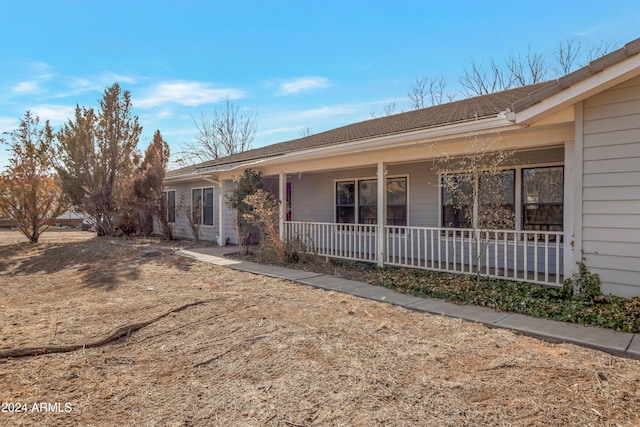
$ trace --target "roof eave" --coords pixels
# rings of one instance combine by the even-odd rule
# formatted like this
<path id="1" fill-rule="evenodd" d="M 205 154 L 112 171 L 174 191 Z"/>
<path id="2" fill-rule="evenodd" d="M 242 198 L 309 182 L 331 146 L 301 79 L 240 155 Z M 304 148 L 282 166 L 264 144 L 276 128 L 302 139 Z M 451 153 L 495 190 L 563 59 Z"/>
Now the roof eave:
<path id="1" fill-rule="evenodd" d="M 272 165 L 294 161 L 298 161 L 328 156 L 344 155 L 392 147 L 397 148 L 408 145 L 421 144 L 461 137 L 471 134 L 480 134 L 490 132 L 505 131 L 522 128 L 521 124 L 517 125 L 506 118 L 505 112 L 501 112 L 496 116 L 425 129 L 370 138 L 343 144 L 320 147 L 292 152 L 277 156 L 263 159 L 259 164 L 264 165 Z M 225 171 L 232 171 L 232 168 Z"/>
<path id="2" fill-rule="evenodd" d="M 515 114 L 514 121 L 519 124 L 530 125 L 547 116 L 632 78 L 640 75 L 640 55 L 635 54 L 624 60 L 602 69 L 588 77 L 580 80 L 566 87 L 561 80 L 555 84 L 543 89 L 548 91 L 557 92 L 545 97 L 541 95 L 543 99 L 539 102 L 528 105 L 518 111 L 518 106 L 514 104 Z"/>

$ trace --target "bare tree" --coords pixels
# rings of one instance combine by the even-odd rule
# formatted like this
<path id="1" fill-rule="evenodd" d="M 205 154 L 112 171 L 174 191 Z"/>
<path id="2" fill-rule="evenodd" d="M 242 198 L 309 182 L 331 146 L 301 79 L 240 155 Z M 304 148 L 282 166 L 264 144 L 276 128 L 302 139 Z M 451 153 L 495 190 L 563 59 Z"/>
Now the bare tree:
<path id="1" fill-rule="evenodd" d="M 611 52 L 617 48 L 617 43 L 609 40 L 602 40 L 597 44 L 588 46 L 585 50 L 585 60 L 582 66 L 589 64 L 590 62 Z"/>
<path id="2" fill-rule="evenodd" d="M 581 51 L 581 43 L 574 38 L 568 38 L 563 41 L 561 41 L 555 55 L 555 60 L 556 64 L 553 68 L 553 71 L 558 75 L 565 75 L 569 73 L 573 70 Z"/>
<path id="3" fill-rule="evenodd" d="M 526 54 L 523 58 L 520 54 L 517 55 L 512 52 L 506 62 L 506 67 L 510 75 L 509 80 L 513 86 L 524 86 L 541 82 L 546 79 L 547 69 L 543 55 L 532 51 L 530 46 Z"/>
<path id="4" fill-rule="evenodd" d="M 215 107 L 211 116 L 207 116 L 203 111 L 198 119 L 193 118 L 197 130 L 196 143 L 185 143 L 182 150 L 179 154 L 180 158 L 177 162 L 184 164 L 193 164 L 213 160 L 246 151 L 250 149 L 257 130 L 255 111 L 246 111 L 233 103 L 228 94 L 222 107 Z"/>
<path id="5" fill-rule="evenodd" d="M 465 68 L 463 76 L 459 79 L 462 89 L 466 96 L 480 96 L 508 89 L 513 86 L 513 81 L 511 73 L 508 70 L 506 71 L 492 58 L 487 68 L 482 64 L 472 61 L 469 69 Z"/>
<path id="6" fill-rule="evenodd" d="M 411 90 L 408 95 L 414 109 L 418 109 L 430 106 L 440 105 L 445 102 L 451 102 L 455 97 L 455 93 L 447 93 L 445 89 L 446 87 L 446 78 L 443 74 L 430 78 L 426 76 L 416 78 L 415 82 L 411 85 Z"/>
<path id="7" fill-rule="evenodd" d="M 374 111 L 373 110 L 370 114 L 371 118 L 374 119 L 380 117 L 389 116 L 394 114 L 397 105 L 395 101 L 391 101 L 383 105 L 383 110 L 382 114 L 378 114 Z"/>
<path id="8" fill-rule="evenodd" d="M 442 179 L 444 215 L 445 227 L 461 228 L 460 237 L 466 233 L 472 246 L 471 250 L 478 280 L 481 274 L 488 273 L 489 266 L 484 265 L 485 256 L 492 242 L 489 230 L 505 230 L 514 229 L 515 224 L 514 199 L 512 188 L 515 184 L 515 177 L 511 171 L 504 169 L 513 161 L 514 151 L 501 147 L 501 140 L 474 137 L 470 142 L 464 156 L 452 157 L 445 154 L 438 161 Z"/>
<path id="9" fill-rule="evenodd" d="M 311 129 L 309 126 L 304 126 L 300 131 L 300 137 L 306 137 L 311 135 L 312 134 Z"/>

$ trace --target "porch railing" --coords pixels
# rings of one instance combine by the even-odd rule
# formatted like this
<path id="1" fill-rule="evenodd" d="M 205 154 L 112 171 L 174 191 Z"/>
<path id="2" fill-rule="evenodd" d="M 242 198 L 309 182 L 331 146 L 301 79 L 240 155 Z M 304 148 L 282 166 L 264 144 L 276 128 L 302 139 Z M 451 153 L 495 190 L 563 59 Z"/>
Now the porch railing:
<path id="1" fill-rule="evenodd" d="M 376 262 L 377 225 L 353 224 L 296 222 L 285 222 L 285 239 L 289 241 L 299 241 L 308 252 L 323 256 L 364 261 Z"/>
<path id="2" fill-rule="evenodd" d="M 483 231 L 452 228 L 384 226 L 384 252 L 383 259 L 385 265 L 415 268 L 438 271 L 474 274 L 479 270 L 482 275 L 518 281 L 555 285 L 561 285 L 563 278 L 563 253 L 562 232 L 498 230 Z M 377 240 L 379 229 L 377 225 L 296 222 L 285 222 L 285 238 L 290 241 L 298 240 L 308 252 L 323 256 L 372 262 L 377 262 Z"/>

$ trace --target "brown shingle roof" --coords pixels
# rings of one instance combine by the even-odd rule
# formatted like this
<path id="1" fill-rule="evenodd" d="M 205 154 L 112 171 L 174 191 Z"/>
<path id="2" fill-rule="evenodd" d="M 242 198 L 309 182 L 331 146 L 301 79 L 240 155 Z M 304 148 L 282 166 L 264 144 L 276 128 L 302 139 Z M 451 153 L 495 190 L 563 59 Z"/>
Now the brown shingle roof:
<path id="1" fill-rule="evenodd" d="M 205 168 L 258 159 L 314 148 L 352 142 L 385 135 L 389 135 L 447 125 L 481 118 L 494 117 L 499 113 L 512 107 L 513 103 L 523 98 L 532 92 L 549 84 L 546 82 L 462 100 L 440 105 L 369 120 L 349 125 L 301 138 L 254 149 L 233 155 L 168 172 L 167 176 L 187 174 Z"/>
<path id="2" fill-rule="evenodd" d="M 595 74 L 640 52 L 640 38 L 627 43 L 624 47 L 595 60 L 586 66 L 557 80 L 540 83 L 426 108 L 365 121 L 349 125 L 301 138 L 254 149 L 230 156 L 167 172 L 167 177 L 188 174 L 204 168 L 245 162 L 309 149 L 358 141 L 376 137 L 420 130 L 483 118 L 493 117 L 509 108 L 516 112 L 521 111 Z"/>
<path id="3" fill-rule="evenodd" d="M 623 61 L 632 56 L 640 53 L 640 38 L 628 43 L 623 47 L 599 58 L 591 62 L 587 65 L 552 82 L 548 85 L 533 92 L 513 105 L 513 111 L 518 112 L 523 110 L 565 89 L 598 73 L 611 66 Z"/>

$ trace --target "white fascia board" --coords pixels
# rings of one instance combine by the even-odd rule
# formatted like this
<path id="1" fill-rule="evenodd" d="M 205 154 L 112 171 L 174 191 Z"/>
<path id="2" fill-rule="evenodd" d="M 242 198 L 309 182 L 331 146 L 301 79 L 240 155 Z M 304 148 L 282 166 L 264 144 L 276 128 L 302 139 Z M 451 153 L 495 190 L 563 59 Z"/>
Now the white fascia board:
<path id="1" fill-rule="evenodd" d="M 295 160 L 315 159 L 319 157 L 340 155 L 352 153 L 376 150 L 390 147 L 397 148 L 409 145 L 420 144 L 462 137 L 466 135 L 481 134 L 502 131 L 521 129 L 521 125 L 515 124 L 506 118 L 505 112 L 501 112 L 497 116 L 414 131 L 381 136 L 357 141 L 309 149 L 271 156 L 242 162 L 226 164 L 201 169 L 187 175 L 165 178 L 166 182 L 188 181 L 202 178 L 203 174 L 215 177 L 220 173 L 225 173 L 255 165 L 273 165 L 281 163 L 288 163 Z"/>
<path id="2" fill-rule="evenodd" d="M 199 178 L 195 172 L 192 172 L 187 174 L 170 176 L 170 177 L 165 176 L 164 181 L 164 182 L 168 183 L 172 183 L 186 181 L 191 181 Z"/>
<path id="3" fill-rule="evenodd" d="M 519 112 L 515 113 L 515 123 L 527 125 L 531 125 L 542 118 L 594 95 L 632 78 L 640 75 L 640 54 L 637 54 L 617 64 L 613 65 L 594 75 L 584 80 L 572 85 L 566 89 L 539 102 Z"/>
<path id="4" fill-rule="evenodd" d="M 504 113 L 500 113 L 498 117 L 494 117 L 415 131 L 377 137 L 350 143 L 345 143 L 288 153 L 275 158 L 265 159 L 263 163 L 270 165 L 281 163 L 288 163 L 295 160 L 315 159 L 319 157 L 340 155 L 375 150 L 392 147 L 397 148 L 408 145 L 421 144 L 460 137 L 470 134 L 481 134 L 485 133 L 521 129 L 522 125 L 517 125 L 505 118 Z"/>

